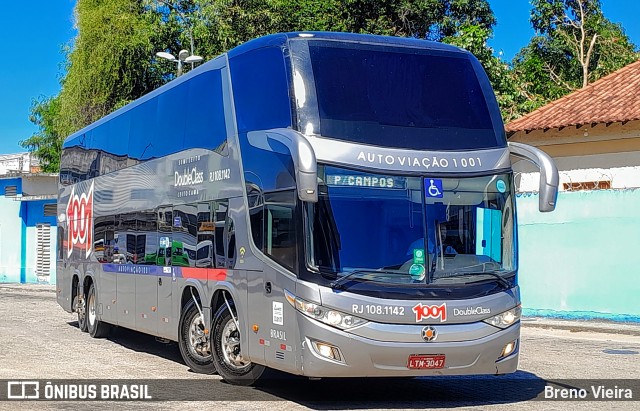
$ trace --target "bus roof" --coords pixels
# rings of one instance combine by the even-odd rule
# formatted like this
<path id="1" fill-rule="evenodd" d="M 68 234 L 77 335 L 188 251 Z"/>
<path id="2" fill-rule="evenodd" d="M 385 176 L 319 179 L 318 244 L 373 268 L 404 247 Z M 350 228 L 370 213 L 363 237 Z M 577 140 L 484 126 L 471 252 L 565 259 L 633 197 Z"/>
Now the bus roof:
<path id="1" fill-rule="evenodd" d="M 457 52 L 467 52 L 459 48 L 451 45 L 421 39 L 365 34 L 333 32 L 294 32 L 273 34 L 254 39 L 240 45 L 228 51 L 229 58 L 255 49 L 264 47 L 284 45 L 290 40 L 296 39 L 313 40 L 313 39 L 334 41 L 368 43 L 370 44 L 391 45 L 406 47 L 413 47 L 427 49 Z"/>

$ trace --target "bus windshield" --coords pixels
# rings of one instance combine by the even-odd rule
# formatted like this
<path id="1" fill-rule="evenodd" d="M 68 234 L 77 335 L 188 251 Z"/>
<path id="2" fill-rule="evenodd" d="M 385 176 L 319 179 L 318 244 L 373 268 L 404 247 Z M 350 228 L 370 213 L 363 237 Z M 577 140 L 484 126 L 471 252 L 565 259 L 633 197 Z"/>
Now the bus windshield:
<path id="1" fill-rule="evenodd" d="M 421 150 L 452 150 L 494 148 L 505 145 L 502 135 L 494 126 L 487 101 L 473 65 L 467 55 L 451 53 L 444 55 L 432 50 L 418 50 L 400 47 L 393 49 L 378 46 L 349 43 L 336 45 L 329 42 L 313 41 L 309 43 L 309 56 L 315 84 L 315 94 L 318 112 L 313 130 L 321 136 L 364 144 Z"/>
<path id="2" fill-rule="evenodd" d="M 496 276 L 512 275 L 516 269 L 514 225 L 514 202 L 510 175 L 504 174 L 467 178 L 407 177 L 364 173 L 336 167 L 320 166 L 319 173 L 321 180 L 318 203 L 308 205 L 307 227 L 309 232 L 307 248 L 307 264 L 325 277 L 332 276 L 338 282 L 346 279 L 396 285 L 403 284 L 465 285 L 481 280 L 496 280 Z"/>

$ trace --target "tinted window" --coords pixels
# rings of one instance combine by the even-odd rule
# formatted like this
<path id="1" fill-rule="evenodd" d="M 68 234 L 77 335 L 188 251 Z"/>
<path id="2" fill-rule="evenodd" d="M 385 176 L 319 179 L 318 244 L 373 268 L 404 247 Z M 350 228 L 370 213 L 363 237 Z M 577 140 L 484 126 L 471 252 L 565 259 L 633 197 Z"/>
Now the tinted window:
<path id="1" fill-rule="evenodd" d="M 263 249 L 264 253 L 270 256 L 276 261 L 294 271 L 297 264 L 297 248 L 295 214 L 296 197 L 294 191 L 281 192 L 265 194 L 264 217 L 264 242 Z"/>
<path id="2" fill-rule="evenodd" d="M 317 94 L 321 135 L 366 144 L 415 149 L 434 149 L 438 150 L 486 148 L 499 146 L 486 101 L 472 64 L 467 56 L 438 55 L 434 52 L 412 49 L 394 51 L 382 50 L 378 47 L 359 44 L 341 47 L 328 47 L 311 42 L 309 50 Z"/>
<path id="3" fill-rule="evenodd" d="M 252 238 L 256 247 L 261 250 L 263 249 L 264 211 L 263 194 L 256 184 L 247 184 L 246 188 L 249 208 L 250 220 L 250 226 Z"/>
<path id="4" fill-rule="evenodd" d="M 172 231 L 173 215 L 171 207 L 160 207 L 157 212 L 158 245 L 157 249 L 156 264 L 162 266 L 167 266 L 171 265 L 172 244 L 171 240 L 172 236 Z"/>
<path id="5" fill-rule="evenodd" d="M 214 267 L 213 250 L 213 246 L 215 242 L 215 226 L 213 208 L 213 203 L 201 203 L 197 205 L 198 209 L 197 223 L 198 225 L 197 241 L 196 260 L 196 266 L 209 268 Z"/>
<path id="6" fill-rule="evenodd" d="M 225 239 L 225 225 L 227 220 L 228 204 L 227 200 L 217 201 L 215 203 L 214 223 L 215 229 L 215 266 L 218 268 L 222 268 L 226 266 Z"/>
<path id="7" fill-rule="evenodd" d="M 291 126 L 291 107 L 288 90 L 289 89 L 282 49 L 273 47 L 254 50 L 233 57 L 230 61 L 230 65 L 235 107 L 239 132 L 243 133 L 254 130 L 264 130 L 274 128 Z"/>
<path id="8" fill-rule="evenodd" d="M 185 125 L 185 139 L 183 145 L 185 149 L 194 147 L 207 148 L 214 150 L 226 156 L 227 151 L 226 140 L 226 129 L 224 113 L 224 105 L 222 91 L 222 83 L 221 70 L 204 73 L 190 80 L 186 100 L 188 108 L 188 121 Z"/>
<path id="9" fill-rule="evenodd" d="M 197 239 L 198 227 L 197 222 L 198 208 L 196 204 L 173 206 L 173 221 L 172 226 L 173 240 L 173 248 L 172 265 L 177 266 L 196 267 L 196 261 Z"/>
<path id="10" fill-rule="evenodd" d="M 114 247 L 115 245 L 114 240 L 115 228 L 113 216 L 107 216 L 103 217 L 94 217 L 94 252 L 98 261 L 102 263 L 109 263 L 113 262 Z"/>
<path id="11" fill-rule="evenodd" d="M 171 88 L 141 104 L 134 106 L 105 122 L 66 142 L 62 153 L 60 177 L 62 184 L 69 184 L 134 165 L 138 162 L 168 155 L 192 148 L 202 148 L 214 150 L 223 155 L 227 153 L 225 120 L 221 70 L 205 72 Z"/>
<path id="12" fill-rule="evenodd" d="M 156 214 L 154 211 L 137 212 L 137 230 L 138 232 L 136 238 L 136 264 L 155 265 L 156 263 L 156 252 L 158 245 L 158 238 Z"/>
<path id="13" fill-rule="evenodd" d="M 115 228 L 113 254 L 113 263 L 122 264 L 135 264 L 137 259 L 137 218 L 136 213 L 130 213 L 115 216 Z"/>

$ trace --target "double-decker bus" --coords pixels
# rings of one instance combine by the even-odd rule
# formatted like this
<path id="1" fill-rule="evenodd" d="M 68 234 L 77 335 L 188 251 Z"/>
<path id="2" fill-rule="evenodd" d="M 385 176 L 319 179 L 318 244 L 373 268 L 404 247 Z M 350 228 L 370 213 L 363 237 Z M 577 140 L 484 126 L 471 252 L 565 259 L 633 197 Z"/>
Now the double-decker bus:
<path id="1" fill-rule="evenodd" d="M 77 312 L 79 328 L 94 337 L 104 336 L 112 326 L 126 327 L 178 342 L 185 363 L 196 372 L 215 373 L 234 384 L 252 384 L 269 368 L 314 378 L 360 376 L 406 377 L 427 375 L 500 374 L 514 372 L 518 363 L 521 306 L 517 273 L 518 265 L 513 156 L 530 160 L 541 168 L 540 211 L 554 210 L 559 176 L 552 160 L 536 148 L 506 141 L 502 119 L 490 83 L 476 57 L 456 47 L 414 39 L 340 33 L 289 33 L 266 36 L 240 45 L 68 137 L 63 144 L 58 209 L 59 249 L 57 271 L 57 301 L 66 311 Z M 210 247 L 203 259 L 197 251 Z"/>

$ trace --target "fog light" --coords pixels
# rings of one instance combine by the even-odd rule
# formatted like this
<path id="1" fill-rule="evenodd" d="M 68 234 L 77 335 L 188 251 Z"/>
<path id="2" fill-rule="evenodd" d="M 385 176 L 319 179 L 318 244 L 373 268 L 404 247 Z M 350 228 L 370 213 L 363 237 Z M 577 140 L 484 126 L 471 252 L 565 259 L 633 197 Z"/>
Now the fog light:
<path id="1" fill-rule="evenodd" d="M 514 353 L 517 347 L 517 340 L 515 340 L 505 345 L 499 358 L 500 359 L 504 358 Z"/>
<path id="2" fill-rule="evenodd" d="M 321 356 L 339 362 L 343 362 L 341 356 L 339 349 L 336 347 L 326 343 L 318 341 L 311 341 L 315 352 Z"/>

